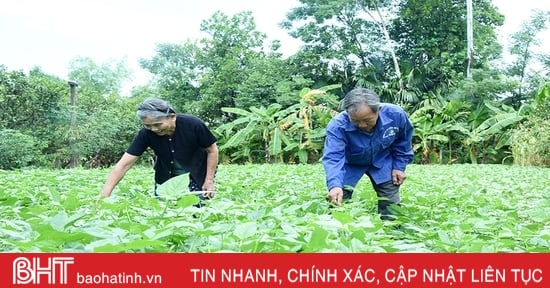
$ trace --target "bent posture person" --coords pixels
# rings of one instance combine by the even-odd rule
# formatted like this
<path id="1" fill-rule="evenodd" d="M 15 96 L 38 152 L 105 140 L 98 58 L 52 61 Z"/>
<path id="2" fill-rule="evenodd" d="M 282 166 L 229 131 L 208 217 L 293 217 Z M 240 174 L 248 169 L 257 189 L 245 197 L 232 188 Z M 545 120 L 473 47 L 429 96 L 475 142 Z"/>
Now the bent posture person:
<path id="1" fill-rule="evenodd" d="M 114 167 L 107 179 L 100 196 L 109 197 L 115 187 L 142 154 L 150 147 L 156 155 L 155 170 L 155 196 L 157 185 L 161 184 L 171 178 L 182 174 L 189 173 L 189 191 L 206 191 L 198 197 L 202 199 L 214 197 L 215 193 L 214 178 L 218 163 L 218 155 L 217 140 L 203 121 L 195 116 L 187 114 L 177 114 L 173 108 L 164 100 L 151 98 L 142 102 L 137 109 L 137 117 L 141 120 L 143 127 L 138 133 L 129 147 Z"/>
<path id="2" fill-rule="evenodd" d="M 341 205 L 343 199 L 351 199 L 354 188 L 363 175 L 369 176 L 371 183 L 379 198 L 378 203 L 378 212 L 383 220 L 391 218 L 391 211 L 390 204 L 400 204 L 399 187 L 406 179 L 405 168 L 413 159 L 412 141 L 413 129 L 405 111 L 397 105 L 386 103 L 380 103 L 379 97 L 374 91 L 364 88 L 356 88 L 346 94 L 342 102 L 344 110 L 332 119 L 327 126 L 322 161 L 326 175 L 326 184 L 328 189 L 327 200 L 337 205 Z"/>

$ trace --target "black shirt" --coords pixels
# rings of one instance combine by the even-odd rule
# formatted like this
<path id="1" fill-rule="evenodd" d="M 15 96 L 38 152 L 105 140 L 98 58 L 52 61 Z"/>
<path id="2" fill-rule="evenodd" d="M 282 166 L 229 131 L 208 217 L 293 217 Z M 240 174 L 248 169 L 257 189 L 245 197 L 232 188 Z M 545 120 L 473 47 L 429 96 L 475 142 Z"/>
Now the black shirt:
<path id="1" fill-rule="evenodd" d="M 155 165 L 155 179 L 156 183 L 161 184 L 172 177 L 180 175 L 189 172 L 193 180 L 200 185 L 204 183 L 206 175 L 206 165 L 207 153 L 205 149 L 217 141 L 215 137 L 202 120 L 195 116 L 187 114 L 177 114 L 175 131 L 173 135 L 169 136 L 160 136 L 153 132 L 144 128 L 141 129 L 129 147 L 126 152 L 135 156 L 141 156 L 147 148 L 151 148 L 157 157 Z"/>

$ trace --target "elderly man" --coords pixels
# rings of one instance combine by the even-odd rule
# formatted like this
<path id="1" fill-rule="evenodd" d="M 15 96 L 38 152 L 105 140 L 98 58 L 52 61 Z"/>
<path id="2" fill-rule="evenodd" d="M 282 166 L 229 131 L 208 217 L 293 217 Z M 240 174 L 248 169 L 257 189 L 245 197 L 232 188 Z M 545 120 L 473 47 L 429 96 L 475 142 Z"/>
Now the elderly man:
<path id="1" fill-rule="evenodd" d="M 384 220 L 393 218 L 390 205 L 400 203 L 399 187 L 406 179 L 405 168 L 412 161 L 413 157 L 412 143 L 413 127 L 405 111 L 397 105 L 386 103 L 381 103 L 379 97 L 374 91 L 364 88 L 355 88 L 346 94 L 343 101 L 343 111 L 333 118 L 327 126 L 322 162 L 326 173 L 326 184 L 328 189 L 327 200 L 337 205 L 341 205 L 343 199 L 351 199 L 354 188 L 363 175 L 367 174 L 378 197 L 378 212 Z"/>

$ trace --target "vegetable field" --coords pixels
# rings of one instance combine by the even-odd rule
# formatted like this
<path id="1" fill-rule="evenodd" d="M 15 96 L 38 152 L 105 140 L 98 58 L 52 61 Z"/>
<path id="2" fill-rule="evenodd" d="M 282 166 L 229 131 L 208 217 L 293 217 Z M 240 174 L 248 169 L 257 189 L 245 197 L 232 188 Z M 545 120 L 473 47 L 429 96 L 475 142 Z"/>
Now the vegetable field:
<path id="1" fill-rule="evenodd" d="M 195 207 L 197 196 L 177 193 L 158 199 L 153 197 L 153 170 L 149 167 L 133 167 L 116 189 L 112 197 L 97 202 L 95 197 L 99 194 L 109 169 L 46 170 L 40 169 L 0 171 L 0 251 L 87 252 L 214 252 L 227 251 L 250 252 L 468 252 L 550 252 L 550 169 L 546 168 L 494 165 L 410 165 L 407 171 L 408 178 L 401 190 L 402 203 L 397 221 L 382 222 L 376 213 L 376 198 L 367 177 L 361 180 L 351 202 L 332 209 L 324 199 L 326 193 L 322 165 L 220 165 L 216 178 L 217 196 L 200 209 Z"/>

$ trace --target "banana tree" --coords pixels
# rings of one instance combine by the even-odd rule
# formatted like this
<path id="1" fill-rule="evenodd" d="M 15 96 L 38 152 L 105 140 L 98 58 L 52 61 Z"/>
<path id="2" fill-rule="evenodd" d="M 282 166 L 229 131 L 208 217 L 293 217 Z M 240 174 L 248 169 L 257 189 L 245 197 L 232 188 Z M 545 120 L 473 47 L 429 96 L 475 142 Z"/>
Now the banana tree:
<path id="1" fill-rule="evenodd" d="M 454 143 L 456 143 L 455 139 L 459 139 L 460 132 L 455 129 L 457 123 L 466 122 L 470 109 L 470 104 L 462 100 L 452 99 L 445 103 L 439 112 L 443 122 L 449 124 L 446 128 L 445 134 L 449 140 L 447 141 L 448 147 L 448 160 L 450 164 L 455 161 L 454 157 L 453 152 Z M 440 153 L 441 158 L 444 153 Z"/>
<path id="2" fill-rule="evenodd" d="M 489 140 L 495 140 L 494 149 L 498 150 L 511 144 L 511 128 L 523 120 L 525 116 L 516 111 L 510 106 L 503 105 L 499 108 L 486 101 L 483 105 L 479 106 L 472 114 L 468 126 L 460 123 L 452 127 L 463 134 L 462 143 L 467 147 L 471 163 L 475 164 L 477 163 L 480 146 L 488 144 Z M 490 115 L 480 123 L 480 118 L 476 116 L 486 115 Z"/>
<path id="3" fill-rule="evenodd" d="M 289 112 L 288 116 L 282 121 L 283 127 L 289 136 L 287 145 L 285 151 L 289 152 L 293 157 L 297 157 L 300 163 L 307 163 L 310 154 L 319 154 L 323 147 L 326 126 L 332 117 L 338 113 L 333 107 L 336 107 L 338 103 L 335 95 L 327 92 L 331 90 L 341 88 L 340 84 L 326 86 L 312 90 L 308 88 L 302 89 L 299 95 L 300 102 L 287 108 Z"/>
<path id="4" fill-rule="evenodd" d="M 421 150 L 421 162 L 426 164 L 431 162 L 430 155 L 436 152 L 438 144 L 443 144 L 443 145 L 449 141 L 448 137 L 445 135 L 451 124 L 442 122 L 444 121 L 437 109 L 432 106 L 425 106 L 422 108 L 417 110 L 410 116 L 411 122 L 414 128 L 414 136 L 416 139 L 413 145 L 413 150 L 416 151 Z"/>
<path id="5" fill-rule="evenodd" d="M 266 107 L 250 107 L 248 111 L 243 109 L 231 107 L 226 107 L 222 108 L 223 112 L 236 114 L 240 117 L 233 121 L 219 126 L 215 131 L 227 139 L 225 143 L 220 146 L 220 150 L 231 148 L 238 148 L 242 151 L 244 150 L 249 152 L 255 149 L 251 145 L 259 144 L 263 146 L 264 159 L 268 163 L 278 160 L 282 162 L 283 142 L 288 142 L 287 136 L 280 124 L 281 120 L 293 111 L 286 109 L 282 110 L 283 107 L 277 102 Z M 249 161 L 253 160 L 249 157 Z"/>

